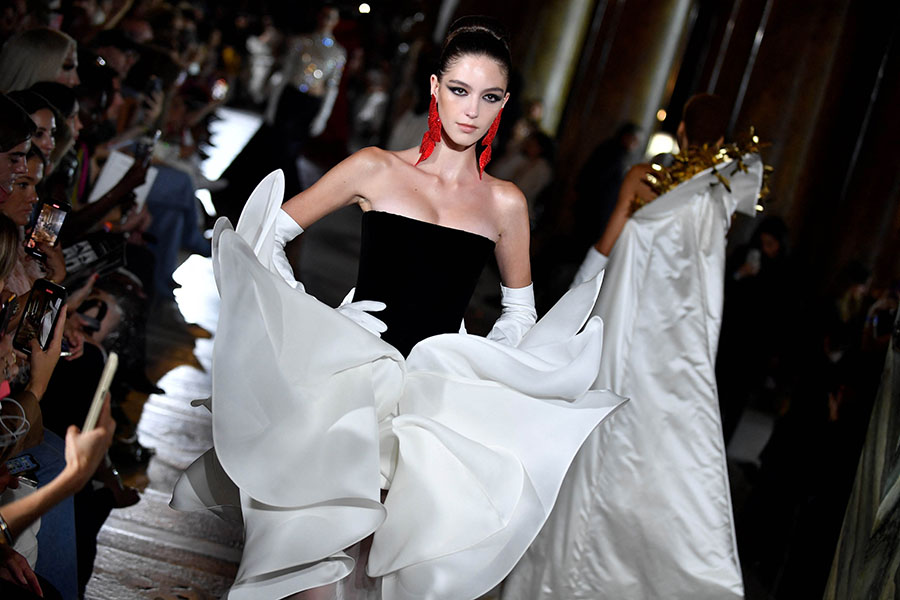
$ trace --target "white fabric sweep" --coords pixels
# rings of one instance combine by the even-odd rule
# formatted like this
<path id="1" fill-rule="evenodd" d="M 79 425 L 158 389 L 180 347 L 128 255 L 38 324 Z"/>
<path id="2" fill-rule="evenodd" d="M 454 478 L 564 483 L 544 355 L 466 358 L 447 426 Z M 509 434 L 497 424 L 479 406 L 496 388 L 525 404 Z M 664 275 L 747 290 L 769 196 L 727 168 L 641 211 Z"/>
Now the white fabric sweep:
<path id="1" fill-rule="evenodd" d="M 526 556 L 504 584 L 504 600 L 659 600 L 724 600 L 744 597 L 736 544 L 714 368 L 722 314 L 726 233 L 735 210 L 754 215 L 764 167 L 756 155 L 746 157 L 747 172 L 733 173 L 733 163 L 717 167 L 730 181 L 731 193 L 707 170 L 643 207 L 630 218 L 610 254 L 603 286 L 593 313 L 604 320 L 604 358 L 599 364 L 595 387 L 611 388 L 631 399 L 605 426 L 590 436 L 573 463 L 551 517 Z"/>
<path id="2" fill-rule="evenodd" d="M 590 432 L 626 400 L 610 392 L 592 389 L 602 348 L 602 321 L 589 315 L 600 284 L 599 277 L 573 290 L 513 347 L 467 334 L 444 334 L 420 341 L 406 360 L 390 345 L 311 296 L 286 284 L 271 264 L 274 222 L 283 195 L 283 178 L 278 171 L 263 180 L 247 203 L 236 231 L 222 218 L 214 229 L 213 266 L 222 303 L 214 347 L 212 411 L 214 447 L 189 467 L 178 481 L 170 505 L 181 510 L 209 509 L 225 516 L 238 505 L 245 527 L 245 551 L 229 598 L 277 598 L 351 577 L 358 542 L 375 532 L 367 566 L 386 600 L 473 600 L 497 585 L 515 565 L 548 517 L 569 464 Z M 355 596 L 338 584 L 329 598 L 379 597 L 370 591 Z M 381 488 L 390 488 L 384 504 L 379 501 Z"/>

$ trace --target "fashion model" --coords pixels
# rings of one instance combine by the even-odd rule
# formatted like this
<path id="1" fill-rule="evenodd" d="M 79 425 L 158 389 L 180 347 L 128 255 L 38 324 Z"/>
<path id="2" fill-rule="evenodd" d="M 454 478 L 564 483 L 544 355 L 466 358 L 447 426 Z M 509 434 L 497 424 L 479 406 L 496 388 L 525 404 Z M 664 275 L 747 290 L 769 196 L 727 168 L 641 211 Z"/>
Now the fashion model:
<path id="1" fill-rule="evenodd" d="M 525 198 L 515 186 L 483 173 L 507 94 L 510 63 L 507 39 L 496 21 L 470 16 L 451 25 L 431 87 L 430 123 L 420 148 L 391 152 L 367 147 L 327 172 L 315 185 L 281 205 L 284 181 L 278 172 L 263 180 L 247 204 L 236 229 L 220 219 L 213 236 L 213 263 L 222 304 L 214 348 L 212 411 L 214 448 L 197 460 L 178 481 L 171 505 L 184 510 L 208 508 L 223 513 L 240 506 L 245 530 L 244 554 L 229 598 L 383 598 L 391 600 L 474 599 L 495 587 L 516 564 L 547 518 L 565 473 L 580 444 L 624 399 L 592 388 L 601 354 L 602 321 L 588 317 L 600 283 L 596 278 L 572 291 L 536 325 L 529 261 L 529 222 Z M 357 288 L 339 309 L 331 309 L 305 293 L 284 257 L 283 245 L 328 213 L 354 203 L 365 211 Z M 493 252 L 502 274 L 502 314 L 486 338 L 459 332 L 463 315 L 481 268 Z"/>
<path id="2" fill-rule="evenodd" d="M 578 277 L 591 277 L 606 266 L 604 284 L 593 313 L 604 320 L 604 360 L 599 364 L 596 387 L 607 387 L 631 399 L 605 426 L 590 436 L 571 466 L 553 513 L 538 538 L 504 585 L 503 597 L 510 600 L 580 600 L 619 599 L 724 600 L 744 597 L 737 551 L 714 369 L 723 301 L 725 238 L 735 210 L 754 215 L 762 183 L 763 166 L 758 155 L 732 145 L 721 148 L 729 111 L 717 97 L 702 95 L 688 101 L 678 135 L 682 153 L 670 167 L 638 165 L 628 172 L 605 234 L 587 256 Z"/>

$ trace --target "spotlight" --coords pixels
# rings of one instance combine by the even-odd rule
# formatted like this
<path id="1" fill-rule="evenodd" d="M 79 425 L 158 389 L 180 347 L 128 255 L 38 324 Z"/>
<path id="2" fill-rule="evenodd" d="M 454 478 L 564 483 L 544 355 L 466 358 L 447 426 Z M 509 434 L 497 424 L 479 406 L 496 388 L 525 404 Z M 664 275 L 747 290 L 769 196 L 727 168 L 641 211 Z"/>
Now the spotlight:
<path id="1" fill-rule="evenodd" d="M 371 8 L 369 4 L 367 3 L 361 3 L 358 8 L 359 13 L 364 14 L 368 14 L 371 12 Z"/>
<path id="2" fill-rule="evenodd" d="M 652 135 L 649 141 L 645 154 L 645 158 L 649 159 L 659 154 L 672 153 L 677 153 L 677 143 L 673 136 L 664 132 L 657 132 Z"/>
<path id="3" fill-rule="evenodd" d="M 657 119 L 661 122 L 665 121 L 667 114 L 667 112 L 663 109 L 659 109 L 656 115 Z"/>

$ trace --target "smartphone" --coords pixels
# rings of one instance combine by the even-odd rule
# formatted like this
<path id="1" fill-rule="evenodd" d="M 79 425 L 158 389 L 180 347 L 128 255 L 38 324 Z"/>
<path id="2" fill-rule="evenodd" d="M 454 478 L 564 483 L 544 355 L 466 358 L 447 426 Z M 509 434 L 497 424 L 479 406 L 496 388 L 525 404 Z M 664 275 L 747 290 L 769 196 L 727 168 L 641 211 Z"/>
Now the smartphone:
<path id="1" fill-rule="evenodd" d="M 31 353 L 30 341 L 36 337 L 42 349 L 46 350 L 49 345 L 60 311 L 66 300 L 66 292 L 65 288 L 43 279 L 38 279 L 31 290 L 24 310 L 13 340 L 13 347 L 27 354 Z"/>
<path id="2" fill-rule="evenodd" d="M 6 463 L 7 469 L 11 475 L 16 475 L 23 473 L 37 470 L 40 466 L 31 454 L 25 454 L 9 460 Z"/>
<path id="3" fill-rule="evenodd" d="M 0 295 L 0 336 L 5 335 L 11 319 L 13 315 L 17 312 L 18 306 L 18 298 L 16 294 L 11 292 L 2 292 Z"/>
<path id="4" fill-rule="evenodd" d="M 161 92 L 163 88 L 163 83 L 162 79 L 156 76 L 150 76 L 145 85 L 143 92 L 147 99 L 151 98 L 155 94 Z M 143 103 L 144 108 L 150 109 L 150 104 L 145 100 Z"/>
<path id="5" fill-rule="evenodd" d="M 118 355 L 114 352 L 110 352 L 103 370 L 84 424 L 82 428 L 82 432 L 87 432 L 94 429 L 99 418 L 102 407 L 118 365 Z"/>
<path id="6" fill-rule="evenodd" d="M 226 96 L 229 90 L 229 85 L 225 79 L 218 79 L 213 85 L 211 91 L 211 95 L 214 100 L 219 101 L 223 100 Z"/>
<path id="7" fill-rule="evenodd" d="M 38 243 L 45 242 L 51 245 L 56 243 L 61 229 L 71 206 L 66 202 L 43 201 L 31 232 L 24 244 L 25 251 L 35 257 L 41 259 L 45 258 L 44 254 L 36 248 Z"/>
<path id="8" fill-rule="evenodd" d="M 161 130 L 157 129 L 153 132 L 141 137 L 135 144 L 134 153 L 135 160 L 147 166 L 149 163 L 153 155 L 154 148 L 161 136 Z"/>

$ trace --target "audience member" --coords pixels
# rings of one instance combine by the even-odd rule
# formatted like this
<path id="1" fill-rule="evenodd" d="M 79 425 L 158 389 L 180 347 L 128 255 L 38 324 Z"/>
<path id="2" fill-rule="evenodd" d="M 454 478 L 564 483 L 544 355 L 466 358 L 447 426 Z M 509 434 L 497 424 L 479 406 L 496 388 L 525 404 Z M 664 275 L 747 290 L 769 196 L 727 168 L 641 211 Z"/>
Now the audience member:
<path id="1" fill-rule="evenodd" d="M 63 32 L 48 28 L 39 28 L 22 32 L 9 39 L 0 51 L 0 90 L 7 92 L 26 89 L 39 81 L 55 81 L 72 88 L 79 83 L 77 45 L 74 39 Z"/>

